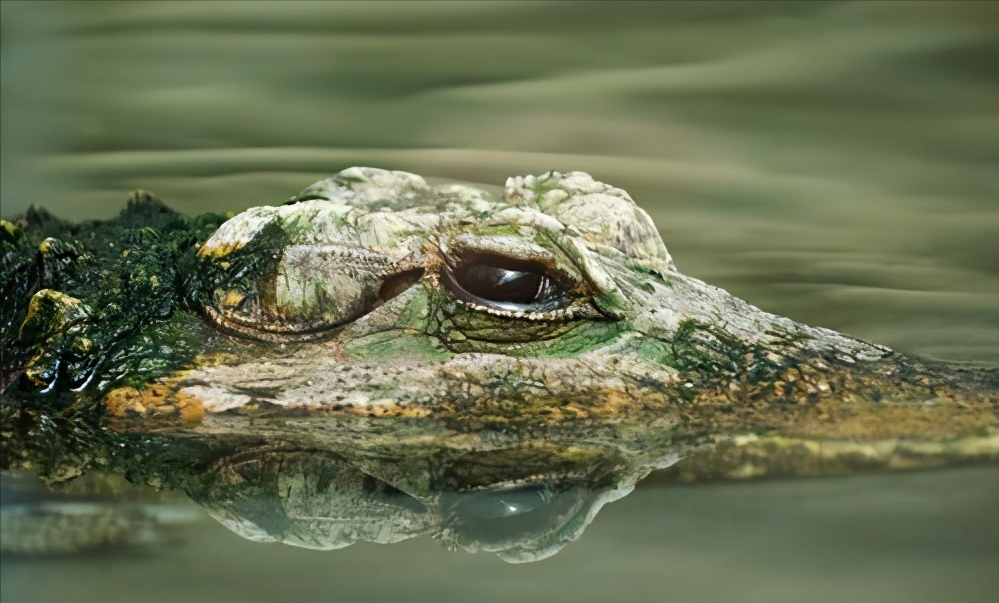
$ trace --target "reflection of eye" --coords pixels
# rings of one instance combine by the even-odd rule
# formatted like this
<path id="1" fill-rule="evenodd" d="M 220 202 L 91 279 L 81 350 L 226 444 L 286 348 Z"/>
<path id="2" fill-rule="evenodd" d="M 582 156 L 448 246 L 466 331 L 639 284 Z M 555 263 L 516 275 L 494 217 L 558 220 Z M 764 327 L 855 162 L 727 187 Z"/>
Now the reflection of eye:
<path id="1" fill-rule="evenodd" d="M 458 500 L 455 506 L 455 514 L 467 521 L 500 519 L 532 512 L 550 502 L 551 493 L 538 487 L 530 487 L 512 491 L 490 492 L 466 495 Z"/>
<path id="2" fill-rule="evenodd" d="M 557 309 L 564 306 L 567 287 L 563 286 L 564 279 L 539 262 L 508 257 L 489 253 L 474 253 L 462 259 L 458 265 L 451 269 L 445 280 L 451 290 L 459 299 L 503 310 L 522 311 L 543 311 Z"/>
<path id="3" fill-rule="evenodd" d="M 461 541 L 481 543 L 499 543 L 515 541 L 526 538 L 536 538 L 556 532 L 577 513 L 586 500 L 586 492 L 580 488 L 556 493 L 544 487 L 534 486 L 509 491 L 452 494 L 442 498 L 442 505 L 453 529 Z"/>

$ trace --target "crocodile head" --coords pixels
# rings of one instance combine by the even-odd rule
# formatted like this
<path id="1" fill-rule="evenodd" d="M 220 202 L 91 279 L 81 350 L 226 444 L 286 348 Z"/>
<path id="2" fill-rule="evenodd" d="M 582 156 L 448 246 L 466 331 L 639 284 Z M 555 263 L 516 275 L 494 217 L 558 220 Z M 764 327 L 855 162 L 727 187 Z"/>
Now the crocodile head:
<path id="1" fill-rule="evenodd" d="M 227 221 L 199 248 L 202 278 L 197 304 L 211 323 L 234 337 L 253 342 L 237 362 L 195 371 L 180 392 L 199 398 L 210 413 L 261 402 L 280 407 L 342 409 L 374 413 L 469 413 L 474 409 L 511 420 L 539 419 L 531 410 L 564 414 L 612 412 L 677 378 L 662 337 L 705 315 L 680 308 L 673 264 L 650 218 L 622 191 L 577 173 L 509 179 L 502 199 L 494 200 L 480 190 L 462 186 L 431 187 L 412 174 L 355 168 L 313 185 L 283 207 L 256 207 Z"/>
<path id="2" fill-rule="evenodd" d="M 996 372 L 961 369 L 905 357 L 885 348 L 770 314 L 678 271 L 649 216 L 624 191 L 577 172 L 510 178 L 499 198 L 462 184 L 433 187 L 415 174 L 353 167 L 309 187 L 284 205 L 252 208 L 221 223 L 210 218 L 184 219 L 141 195 L 115 223 L 118 240 L 86 247 L 103 225 L 65 230 L 75 241 L 44 238 L 33 261 L 36 288 L 17 338 L 20 375 L 7 390 L 49 392 L 101 401 L 113 429 L 280 438 L 312 446 L 351 444 L 361 448 L 429 438 L 468 450 L 508 447 L 512 441 L 563 439 L 564 447 L 619 439 L 626 450 L 712 451 L 704 462 L 682 462 L 692 476 L 824 471 L 843 467 L 921 464 L 998 455 Z M 21 237 L 7 222 L 5 240 Z M 408 431 L 419 420 L 432 431 Z"/>
<path id="3" fill-rule="evenodd" d="M 456 548 L 492 551 L 514 562 L 544 559 L 578 536 L 602 505 L 626 494 L 650 471 L 666 467 L 680 479 L 843 472 L 875 467 L 915 467 L 999 458 L 999 380 L 995 371 L 944 365 L 903 356 L 883 347 L 775 316 L 677 271 L 650 218 L 622 191 L 580 172 L 511 178 L 499 199 L 465 185 L 433 187 L 414 174 L 353 167 L 308 188 L 283 206 L 252 208 L 223 222 L 219 215 L 186 219 L 139 192 L 118 219 L 70 226 L 36 210 L 3 225 L 0 337 L 3 341 L 3 467 L 30 466 L 59 481 L 91 467 L 124 469 L 131 479 L 182 488 L 230 529 L 248 538 L 329 549 L 364 540 L 387 543 L 430 532 Z"/>

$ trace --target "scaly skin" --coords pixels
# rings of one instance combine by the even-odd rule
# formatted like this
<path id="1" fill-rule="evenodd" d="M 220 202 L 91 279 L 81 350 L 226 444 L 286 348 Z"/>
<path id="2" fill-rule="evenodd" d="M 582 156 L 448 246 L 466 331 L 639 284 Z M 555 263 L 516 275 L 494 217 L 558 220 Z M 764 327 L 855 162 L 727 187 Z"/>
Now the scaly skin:
<path id="1" fill-rule="evenodd" d="M 603 504 L 625 495 L 650 471 L 667 467 L 673 479 L 828 474 L 875 468 L 918 467 L 999 459 L 999 378 L 994 370 L 963 368 L 909 358 L 879 346 L 775 316 L 677 271 L 650 219 L 624 192 L 577 172 L 510 179 L 500 201 L 464 185 L 432 188 L 413 174 L 354 167 L 310 187 L 281 207 L 256 207 L 228 220 L 212 213 L 188 220 L 139 190 L 116 220 L 70 225 L 36 209 L 1 226 L 2 468 L 31 468 L 50 482 L 63 482 L 91 469 L 124 471 L 131 481 L 183 489 L 225 525 L 246 538 L 330 549 L 361 540 L 388 543 L 431 532 L 453 547 L 492 551 L 511 562 L 541 560 L 577 538 Z M 470 293 L 464 270 L 482 264 L 545 275 L 535 300 L 517 304 Z M 61 515 L 13 514 L 5 541 L 18 550 L 60 550 L 64 542 L 45 543 Z M 87 524 L 74 542 L 110 542 L 126 532 L 104 534 Z"/>
<path id="2" fill-rule="evenodd" d="M 34 213 L 21 219 L 26 229 L 5 222 L 7 246 L 37 245 L 33 285 L 5 274 L 5 298 L 30 298 L 19 332 L 12 333 L 18 312 L 7 320 L 4 343 L 16 365 L 4 365 L 8 399 L 50 404 L 101 399 L 113 430 L 252 435 L 269 423 L 287 425 L 286 417 L 356 414 L 425 419 L 442 438 L 444 432 L 510 441 L 579 421 L 652 423 L 686 454 L 708 442 L 802 441 L 808 455 L 824 455 L 847 442 L 872 446 L 861 464 L 926 462 L 995 457 L 999 419 L 996 372 L 958 368 L 911 359 L 881 347 L 769 314 L 677 271 L 649 217 L 622 191 L 577 172 L 510 179 L 501 201 L 464 185 L 432 188 L 416 175 L 356 167 L 313 185 L 284 206 L 253 208 L 219 225 L 217 215 L 186 221 L 145 194 L 137 194 L 118 221 L 73 227 Z M 491 254 L 537 266 L 561 281 L 558 301 L 511 308 L 455 293 L 454 275 L 462 259 L 474 254 Z M 34 242 L 49 230 L 65 237 Z M 305 429 L 283 436 L 309 440 Z M 765 461 L 752 472 L 773 473 Z M 698 470 L 711 475 L 726 471 L 715 467 Z"/>
<path id="3" fill-rule="evenodd" d="M 413 174 L 355 167 L 313 185 L 283 206 L 253 208 L 224 222 L 217 214 L 184 219 L 141 191 L 116 220 L 71 225 L 36 210 L 3 225 L 3 467 L 32 467 L 52 481 L 72 477 L 92 467 L 125 469 L 134 480 L 182 487 L 241 534 L 331 549 L 361 539 L 388 541 L 427 531 L 453 533 L 456 546 L 494 549 L 510 560 L 531 560 L 551 554 L 580 533 L 602 503 L 622 495 L 651 470 L 673 464 L 673 476 L 683 479 L 836 473 L 883 467 L 914 467 L 999 459 L 999 373 L 912 359 L 889 349 L 770 314 L 677 271 L 650 219 L 624 192 L 578 172 L 509 179 L 500 201 L 465 185 L 433 188 Z M 478 536 L 465 538 L 446 523 L 442 493 L 501 490 L 541 485 L 561 494 L 580 487 L 596 493 L 560 515 L 560 536 L 526 537 L 500 544 Z M 381 518 L 314 539 L 296 531 L 275 535 L 224 503 L 246 485 L 286 507 L 338 500 L 353 518 L 362 507 Z M 536 300 L 521 303 L 492 301 L 468 289 L 464 269 L 481 264 L 545 275 Z M 365 478 L 406 493 L 431 515 L 416 515 L 365 502 Z M 331 499 L 296 499 L 284 485 L 330 473 Z"/>

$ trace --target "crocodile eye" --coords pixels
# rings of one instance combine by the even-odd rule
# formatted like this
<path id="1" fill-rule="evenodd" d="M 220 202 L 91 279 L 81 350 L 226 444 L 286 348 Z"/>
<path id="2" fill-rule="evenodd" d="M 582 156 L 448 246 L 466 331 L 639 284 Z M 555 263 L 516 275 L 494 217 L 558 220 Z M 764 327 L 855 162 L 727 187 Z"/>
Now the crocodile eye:
<path id="1" fill-rule="evenodd" d="M 541 262 L 518 259 L 490 253 L 474 253 L 463 258 L 447 272 L 445 282 L 453 294 L 463 301 L 499 310 L 532 312 L 554 310 L 564 306 L 566 292 L 568 288 L 562 285 L 563 279 Z"/>
<path id="2" fill-rule="evenodd" d="M 502 303 L 529 304 L 537 301 L 551 285 L 550 279 L 542 273 L 526 270 L 513 270 L 487 264 L 471 264 L 459 268 L 455 273 L 455 280 L 464 290 L 482 299 Z"/>

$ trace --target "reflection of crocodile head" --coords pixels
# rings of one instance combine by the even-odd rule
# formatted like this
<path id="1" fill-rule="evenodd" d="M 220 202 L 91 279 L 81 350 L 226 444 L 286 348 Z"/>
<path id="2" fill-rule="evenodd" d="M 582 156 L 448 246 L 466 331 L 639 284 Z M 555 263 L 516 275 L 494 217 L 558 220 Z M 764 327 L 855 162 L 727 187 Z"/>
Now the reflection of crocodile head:
<path id="1" fill-rule="evenodd" d="M 635 483 L 653 469 L 667 466 L 677 459 L 667 451 L 651 448 L 627 450 L 621 445 L 597 445 L 560 437 L 558 443 L 493 451 L 463 450 L 407 444 L 372 451 L 303 449 L 276 443 L 228 446 L 228 450 L 185 480 L 185 490 L 218 521 L 239 535 L 259 542 L 279 542 L 314 549 L 340 549 L 356 542 L 393 543 L 428 533 L 440 539 L 449 547 L 492 552 L 509 562 L 529 562 L 549 557 L 580 536 L 603 505 L 630 493 Z"/>
<path id="2" fill-rule="evenodd" d="M 310 187 L 282 207 L 255 207 L 224 222 L 212 214 L 187 220 L 140 193 L 117 220 L 77 225 L 62 223 L 37 210 L 3 226 L 3 365 L 5 434 L 26 432 L 9 409 L 107 408 L 106 425 L 119 434 L 279 437 L 305 449 L 349 442 L 365 447 L 380 438 L 483 451 L 530 445 L 565 432 L 600 440 L 626 428 L 667 440 L 689 457 L 679 468 L 690 476 L 833 471 L 872 465 L 902 466 L 995 457 L 999 449 L 996 372 L 947 367 L 902 356 L 882 347 L 769 314 L 677 271 L 650 219 L 624 192 L 577 172 L 510 179 L 500 200 L 467 186 L 432 187 L 413 174 L 354 167 Z M 46 453 L 54 444 L 43 429 L 33 429 L 35 441 L 5 446 L 5 464 Z"/>

